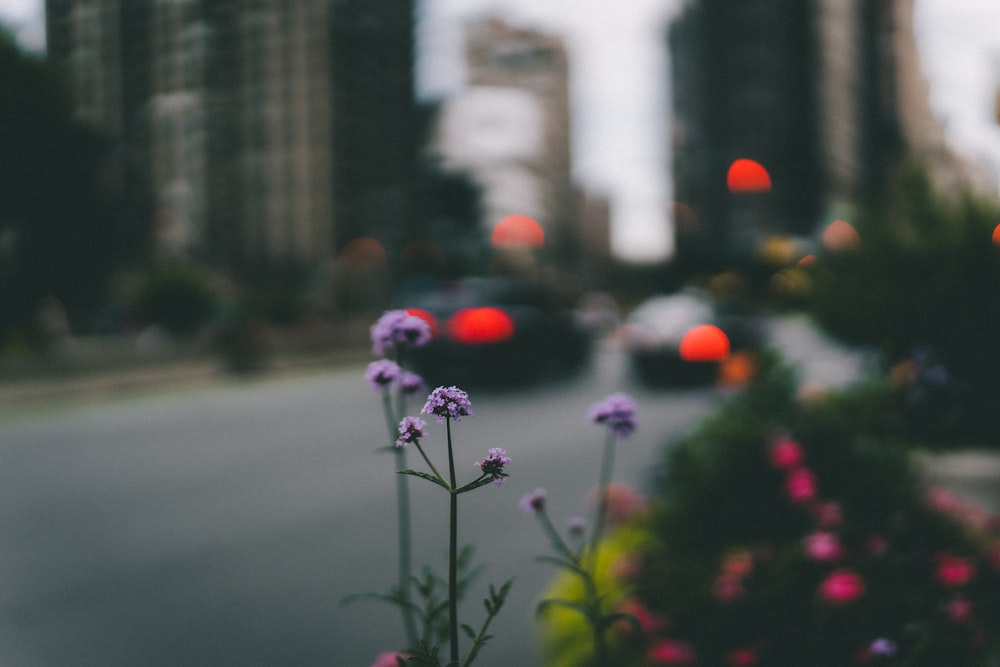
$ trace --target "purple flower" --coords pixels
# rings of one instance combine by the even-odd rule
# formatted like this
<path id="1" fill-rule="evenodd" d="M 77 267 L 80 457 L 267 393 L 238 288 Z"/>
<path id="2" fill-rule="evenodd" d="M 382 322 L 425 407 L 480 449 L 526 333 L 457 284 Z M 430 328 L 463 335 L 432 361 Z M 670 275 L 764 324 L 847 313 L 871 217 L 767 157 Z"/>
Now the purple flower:
<path id="1" fill-rule="evenodd" d="M 487 457 L 475 464 L 482 470 L 484 475 L 491 475 L 496 486 L 499 486 L 504 478 L 508 476 L 504 471 L 505 467 L 510 464 L 511 460 L 506 454 L 505 450 L 498 448 L 491 448 L 488 452 Z"/>
<path id="2" fill-rule="evenodd" d="M 897 653 L 898 649 L 897 645 L 892 640 L 884 638 L 878 638 L 871 642 L 868 648 L 868 650 L 872 655 L 889 657 L 893 656 Z"/>
<path id="3" fill-rule="evenodd" d="M 404 371 L 399 378 L 399 385 L 403 394 L 407 396 L 412 396 L 427 389 L 421 376 L 415 373 Z"/>
<path id="4" fill-rule="evenodd" d="M 577 537 L 581 536 L 584 534 L 586 527 L 586 520 L 582 517 L 572 517 L 566 521 L 567 529 L 572 536 Z"/>
<path id="5" fill-rule="evenodd" d="M 431 340 L 431 332 L 430 325 L 425 321 L 400 309 L 387 311 L 370 327 L 370 333 L 373 354 L 383 355 L 389 350 L 395 348 L 413 348 L 423 346 Z"/>
<path id="6" fill-rule="evenodd" d="M 634 400 L 624 393 L 615 393 L 592 405 L 589 412 L 589 419 L 597 425 L 606 425 L 613 435 L 620 438 L 628 437 L 633 433 L 636 427 L 636 406 Z"/>
<path id="7" fill-rule="evenodd" d="M 471 405 L 467 393 L 454 386 L 450 387 L 438 387 L 432 391 L 420 413 L 435 415 L 439 423 L 444 423 L 446 419 L 451 419 L 457 422 L 464 416 L 473 416 Z"/>
<path id="8" fill-rule="evenodd" d="M 546 491 L 542 488 L 537 488 L 532 492 L 523 496 L 518 505 L 525 511 L 530 513 L 544 510 L 546 502 Z"/>
<path id="9" fill-rule="evenodd" d="M 369 385 L 376 390 L 387 389 L 392 383 L 398 379 L 402 371 L 398 364 L 390 360 L 382 359 L 370 363 L 367 368 L 365 374 L 365 378 Z"/>
<path id="10" fill-rule="evenodd" d="M 397 447 L 405 447 L 410 444 L 416 442 L 422 437 L 427 435 L 425 431 L 426 423 L 420 417 L 408 416 L 403 418 L 398 427 L 399 437 L 395 442 Z"/>

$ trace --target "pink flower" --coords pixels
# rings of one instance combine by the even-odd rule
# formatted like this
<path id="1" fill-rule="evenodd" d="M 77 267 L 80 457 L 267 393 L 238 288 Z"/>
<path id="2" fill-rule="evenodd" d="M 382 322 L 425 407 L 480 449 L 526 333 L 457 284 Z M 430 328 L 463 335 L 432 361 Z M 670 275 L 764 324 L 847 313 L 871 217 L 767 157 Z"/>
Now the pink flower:
<path id="1" fill-rule="evenodd" d="M 818 589 L 819 595 L 829 602 L 836 604 L 845 604 L 853 601 L 865 593 L 864 581 L 861 576 L 849 570 L 842 568 L 834 571 L 827 578 L 822 581 Z"/>
<path id="2" fill-rule="evenodd" d="M 722 565 L 722 570 L 724 574 L 741 578 L 750 574 L 753 569 L 753 556 L 749 551 L 743 550 L 728 553 L 724 558 Z"/>
<path id="3" fill-rule="evenodd" d="M 815 474 L 806 467 L 798 467 L 788 471 L 786 479 L 786 492 L 791 501 L 796 504 L 801 504 L 809 501 L 816 497 L 817 485 Z"/>
<path id="4" fill-rule="evenodd" d="M 817 531 L 807 535 L 804 539 L 804 550 L 810 559 L 820 562 L 832 562 L 840 559 L 843 554 L 843 549 L 837 536 L 832 533 L 823 531 Z"/>
<path id="5" fill-rule="evenodd" d="M 726 657 L 726 664 L 732 667 L 747 667 L 758 664 L 759 657 L 754 649 L 746 648 L 741 648 L 729 652 Z"/>
<path id="6" fill-rule="evenodd" d="M 648 507 L 645 498 L 628 485 L 619 483 L 612 483 L 605 488 L 605 496 L 607 503 L 607 520 L 614 525 L 641 514 Z M 588 495 L 588 500 L 596 504 L 598 497 L 598 490 L 594 488 Z"/>
<path id="7" fill-rule="evenodd" d="M 972 609 L 972 603 L 966 597 L 959 595 L 950 601 L 946 607 L 946 612 L 950 620 L 956 623 L 962 623 L 968 621 L 971 615 Z"/>
<path id="8" fill-rule="evenodd" d="M 405 660 L 408 656 L 408 654 L 393 652 L 383 652 L 377 655 L 375 661 L 370 667 L 399 667 L 399 659 Z"/>
<path id="9" fill-rule="evenodd" d="M 629 614 L 637 620 L 644 634 L 648 636 L 665 631 L 669 622 L 663 617 L 658 616 L 642 603 L 634 598 L 623 600 L 617 607 L 618 612 Z M 632 622 L 620 621 L 617 626 L 623 628 L 623 633 L 630 634 L 635 630 L 635 626 Z"/>
<path id="10" fill-rule="evenodd" d="M 739 577 L 729 574 L 722 574 L 717 579 L 713 588 L 713 595 L 719 600 L 723 602 L 730 602 L 743 596 L 745 592 L 741 579 Z"/>
<path id="11" fill-rule="evenodd" d="M 769 451 L 770 462 L 773 466 L 782 470 L 788 470 L 802 465 L 805 459 L 804 453 L 800 444 L 789 436 L 785 435 L 777 436 L 770 444 Z"/>
<path id="12" fill-rule="evenodd" d="M 820 528 L 828 528 L 840 525 L 843 520 L 842 511 L 840 505 L 832 500 L 828 502 L 817 502 L 811 509 Z"/>
<path id="13" fill-rule="evenodd" d="M 647 655 L 648 660 L 655 665 L 683 665 L 694 664 L 696 660 L 696 655 L 692 646 L 688 643 L 683 641 L 671 639 L 660 639 L 650 649 Z"/>
<path id="14" fill-rule="evenodd" d="M 971 559 L 952 555 L 947 553 L 937 554 L 935 577 L 943 586 L 954 587 L 963 585 L 972 579 L 976 573 L 976 568 Z"/>

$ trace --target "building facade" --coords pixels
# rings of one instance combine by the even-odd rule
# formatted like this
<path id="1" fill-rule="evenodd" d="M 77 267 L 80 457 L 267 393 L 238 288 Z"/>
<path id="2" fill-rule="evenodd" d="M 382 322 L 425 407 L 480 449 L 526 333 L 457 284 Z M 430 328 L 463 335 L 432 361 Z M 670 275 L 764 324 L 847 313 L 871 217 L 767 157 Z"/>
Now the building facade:
<path id="1" fill-rule="evenodd" d="M 467 26 L 465 55 L 466 87 L 463 92 L 446 102 L 440 118 L 435 149 L 448 169 L 468 171 L 482 188 L 482 225 L 486 231 L 506 215 L 523 214 L 535 218 L 546 233 L 546 246 L 552 255 L 568 260 L 577 254 L 579 242 L 578 210 L 580 198 L 571 176 L 571 129 L 569 67 L 565 46 L 560 38 L 539 31 L 517 27 L 496 18 L 484 18 Z"/>
<path id="2" fill-rule="evenodd" d="M 692 1 L 669 29 L 675 127 L 672 144 L 676 198 L 691 211 L 686 224 L 677 225 L 678 256 L 693 265 L 712 266 L 753 251 L 754 241 L 770 234 L 810 235 L 833 211 L 860 203 L 883 193 L 894 163 L 906 151 L 926 161 L 939 181 L 965 174 L 932 116 L 913 35 L 912 0 L 776 0 L 766 3 L 730 3 L 725 0 Z M 769 171 L 774 185 L 769 192 L 751 195 L 727 193 L 725 177 L 729 165 L 738 158 L 755 159 Z"/>
<path id="3" fill-rule="evenodd" d="M 410 0 L 46 0 L 49 56 L 66 65 L 79 117 L 107 131 L 146 175 L 156 199 L 157 249 L 169 255 L 194 257 L 218 266 L 248 268 L 282 265 L 314 265 L 331 257 L 354 237 L 379 233 L 392 226 L 371 213 L 371 201 L 398 200 L 389 213 L 395 225 L 403 224 L 409 174 L 413 166 L 413 18 Z"/>

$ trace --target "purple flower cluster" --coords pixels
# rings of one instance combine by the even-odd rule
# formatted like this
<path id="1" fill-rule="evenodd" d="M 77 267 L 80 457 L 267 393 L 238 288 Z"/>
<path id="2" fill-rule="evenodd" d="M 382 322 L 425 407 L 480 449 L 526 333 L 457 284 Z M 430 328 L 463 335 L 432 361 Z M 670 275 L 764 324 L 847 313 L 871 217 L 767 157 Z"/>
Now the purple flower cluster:
<path id="1" fill-rule="evenodd" d="M 418 417 L 408 416 L 403 418 L 398 427 L 399 437 L 395 442 L 397 447 L 403 447 L 416 442 L 421 438 L 427 435 L 425 430 L 426 424 L 424 420 Z"/>
<path id="2" fill-rule="evenodd" d="M 372 388 L 376 390 L 380 390 L 387 389 L 402 376 L 402 370 L 398 364 L 388 359 L 382 359 L 370 363 L 367 368 L 365 374 L 365 379 Z"/>
<path id="3" fill-rule="evenodd" d="M 537 488 L 532 492 L 523 496 L 519 503 L 520 507 L 525 511 L 531 513 L 544 510 L 546 503 L 546 492 L 544 488 Z"/>
<path id="4" fill-rule="evenodd" d="M 623 438 L 630 436 L 636 430 L 636 405 L 633 399 L 627 395 L 619 392 L 611 395 L 591 406 L 589 413 L 589 419 L 594 423 L 600 425 L 606 425 L 611 433 L 616 437 Z"/>
<path id="5" fill-rule="evenodd" d="M 431 338 L 431 332 L 430 325 L 419 317 L 410 314 L 405 310 L 400 309 L 387 311 L 370 327 L 370 333 L 373 354 L 384 355 L 388 351 L 395 348 L 413 348 L 420 347 L 428 343 Z"/>
<path id="6" fill-rule="evenodd" d="M 399 382 L 400 389 L 405 396 L 413 396 L 426 390 L 426 387 L 421 376 L 413 372 L 405 371 L 400 375 Z"/>
<path id="7" fill-rule="evenodd" d="M 475 464 L 482 470 L 484 475 L 491 475 L 496 487 L 502 483 L 503 478 L 509 476 L 504 471 L 505 467 L 510 464 L 511 460 L 507 455 L 505 450 L 500 448 L 491 448 L 488 452 L 488 456 Z"/>
<path id="8" fill-rule="evenodd" d="M 457 422 L 464 416 L 472 416 L 471 404 L 466 392 L 456 387 L 438 387 L 432 391 L 420 413 L 435 415 L 439 423 L 444 423 L 448 418 Z"/>

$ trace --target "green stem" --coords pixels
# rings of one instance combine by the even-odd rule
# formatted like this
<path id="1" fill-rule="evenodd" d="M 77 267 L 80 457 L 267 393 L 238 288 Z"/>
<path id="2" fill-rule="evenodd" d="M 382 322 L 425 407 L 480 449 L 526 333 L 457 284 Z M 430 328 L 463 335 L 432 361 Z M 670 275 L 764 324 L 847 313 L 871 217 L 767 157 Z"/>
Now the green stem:
<path id="1" fill-rule="evenodd" d="M 596 667 L 605 667 L 607 660 L 607 649 L 604 639 L 604 623 L 597 582 L 598 574 L 598 549 L 606 526 L 608 507 L 607 491 L 612 477 L 614 456 L 615 437 L 609 430 L 604 445 L 598 488 L 598 501 L 594 529 L 591 537 L 590 554 L 590 575 L 588 583 L 588 594 L 591 599 L 596 616 L 593 622 Z"/>
<path id="2" fill-rule="evenodd" d="M 607 490 L 610 484 L 613 468 L 615 437 L 609 431 L 604 447 L 598 489 L 598 501 L 594 528 L 591 538 L 590 552 L 592 573 L 596 576 L 598 563 L 597 553 L 599 544 L 606 526 L 608 506 Z"/>
<path id="3" fill-rule="evenodd" d="M 450 489 L 449 557 L 449 594 L 450 664 L 459 665 L 458 626 L 457 606 L 458 602 L 457 562 L 457 520 L 458 498 L 450 420 L 446 418 Z"/>
<path id="4" fill-rule="evenodd" d="M 402 602 L 400 606 L 408 647 L 416 647 L 418 638 L 414 612 L 409 603 L 412 577 L 411 526 L 410 505 L 407 479 L 405 475 L 396 475 L 398 534 L 398 587 Z M 394 445 L 398 422 L 394 417 L 390 393 L 386 389 L 383 393 L 383 406 L 389 434 L 390 444 Z M 407 468 L 405 448 L 395 446 L 395 461 L 397 471 Z"/>

